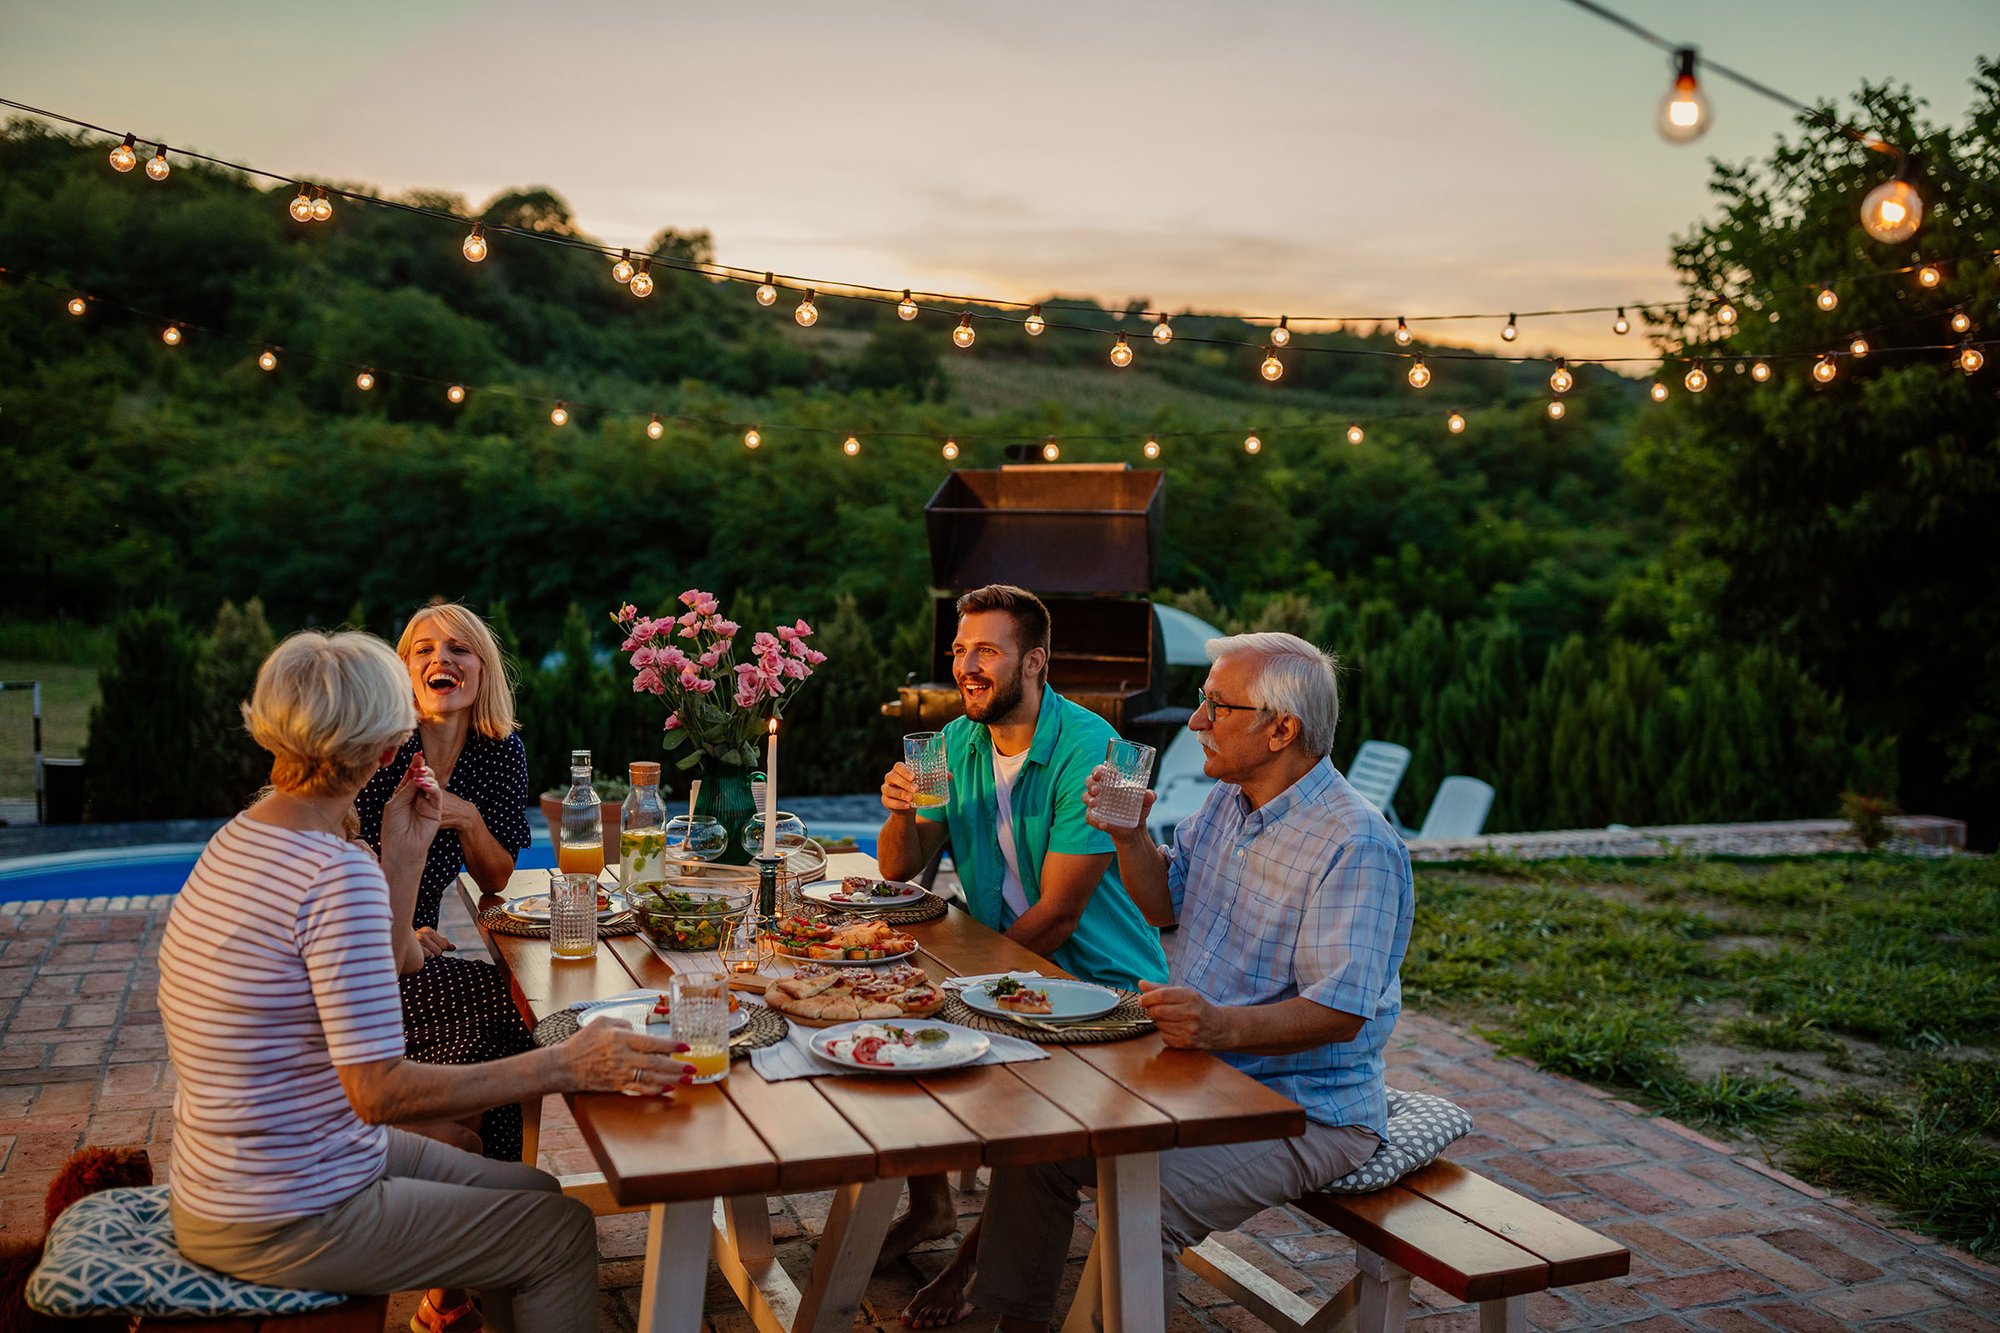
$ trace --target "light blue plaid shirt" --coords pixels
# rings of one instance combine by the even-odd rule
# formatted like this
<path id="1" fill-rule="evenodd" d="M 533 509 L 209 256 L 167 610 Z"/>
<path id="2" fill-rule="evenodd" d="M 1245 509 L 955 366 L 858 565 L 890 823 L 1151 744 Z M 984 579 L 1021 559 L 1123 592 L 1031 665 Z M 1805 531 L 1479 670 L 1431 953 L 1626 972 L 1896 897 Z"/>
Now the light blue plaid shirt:
<path id="1" fill-rule="evenodd" d="M 1366 1020 L 1356 1038 L 1284 1057 L 1217 1052 L 1228 1063 L 1299 1103 L 1313 1122 L 1385 1132 L 1384 1050 L 1401 1008 L 1399 971 L 1413 922 L 1414 892 L 1407 848 L 1386 822 L 1323 757 L 1300 781 L 1254 812 L 1236 785 L 1218 782 L 1197 815 L 1180 823 L 1169 857 L 1168 881 L 1180 927 L 1171 983 L 1191 987 L 1215 1004 L 1266 1005 L 1299 996 Z"/>

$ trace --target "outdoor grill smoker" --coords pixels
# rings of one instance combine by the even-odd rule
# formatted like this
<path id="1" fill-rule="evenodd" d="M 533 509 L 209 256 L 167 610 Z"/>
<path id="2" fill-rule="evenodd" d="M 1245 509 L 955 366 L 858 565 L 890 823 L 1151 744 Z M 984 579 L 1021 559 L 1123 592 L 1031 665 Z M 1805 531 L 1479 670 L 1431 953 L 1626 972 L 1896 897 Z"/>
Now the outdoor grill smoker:
<path id="1" fill-rule="evenodd" d="M 1164 473 L 1116 464 L 1026 464 L 990 470 L 961 469 L 951 472 L 925 506 L 933 589 L 933 632 L 926 680 L 913 671 L 896 700 L 881 707 L 910 731 L 938 729 L 964 711 L 951 671 L 951 648 L 957 625 L 955 601 L 962 592 L 992 583 L 1011 583 L 1040 595 L 1051 615 L 1050 682 L 1058 692 L 1104 717 L 1123 735 L 1161 747 L 1190 714 L 1186 708 L 1167 708 L 1166 651 L 1149 597 L 1157 573 L 1162 529 Z"/>

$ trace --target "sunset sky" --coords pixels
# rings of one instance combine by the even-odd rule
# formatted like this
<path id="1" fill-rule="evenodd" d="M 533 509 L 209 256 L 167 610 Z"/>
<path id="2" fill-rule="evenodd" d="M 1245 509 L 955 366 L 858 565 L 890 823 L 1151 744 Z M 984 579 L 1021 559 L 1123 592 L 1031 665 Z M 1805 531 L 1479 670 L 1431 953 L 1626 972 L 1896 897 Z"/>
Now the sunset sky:
<path id="1" fill-rule="evenodd" d="M 611 245 L 640 245 L 660 226 L 710 229 L 723 262 L 821 279 L 1019 299 L 1062 293 L 1261 314 L 1413 315 L 1633 302 L 1674 296 L 1667 244 L 1707 210 L 1708 159 L 1761 156 L 1790 121 L 1785 109 L 1714 79 L 1707 84 L 1717 127 L 1694 147 L 1667 146 L 1652 125 L 1670 76 L 1665 55 L 1559 0 L 1392 0 L 931 3 L 784 0 L 728 5 L 347 0 L 343 5 L 0 2 L 0 94 L 291 175 L 460 192 L 476 206 L 501 188 L 545 184 L 569 201 L 584 229 Z M 1847 95 L 1865 78 L 1905 81 L 1944 123 L 1962 118 L 1975 51 L 2000 52 L 2000 9 L 1989 0 L 1914 0 L 1901 4 L 1614 0 L 1620 12 L 1806 100 Z M 1520 345 L 1589 354 L 1633 350 L 1597 317 L 1529 322 Z M 1495 323 L 1435 327 L 1434 334 L 1475 345 L 1498 345 Z"/>

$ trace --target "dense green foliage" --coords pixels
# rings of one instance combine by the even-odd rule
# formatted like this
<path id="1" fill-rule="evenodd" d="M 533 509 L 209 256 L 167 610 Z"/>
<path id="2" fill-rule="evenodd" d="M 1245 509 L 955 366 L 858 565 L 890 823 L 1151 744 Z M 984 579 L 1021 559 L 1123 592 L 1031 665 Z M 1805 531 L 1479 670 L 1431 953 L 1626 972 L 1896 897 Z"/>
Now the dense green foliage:
<path id="1" fill-rule="evenodd" d="M 1418 876 L 1417 915 L 1402 979 L 1409 1003 L 1488 1025 L 1501 1047 L 1582 1079 L 1631 1088 L 1674 1117 L 1736 1133 L 1767 1135 L 1781 1160 L 1817 1182 L 1884 1202 L 1929 1230 L 1983 1254 L 2000 1245 L 1999 1060 L 1992 1042 L 2000 1020 L 2000 863 L 1986 857 L 1932 861 L 1871 857 L 1753 864 L 1689 861 L 1625 866 L 1583 862 L 1497 862 L 1466 869 L 1431 867 Z"/>

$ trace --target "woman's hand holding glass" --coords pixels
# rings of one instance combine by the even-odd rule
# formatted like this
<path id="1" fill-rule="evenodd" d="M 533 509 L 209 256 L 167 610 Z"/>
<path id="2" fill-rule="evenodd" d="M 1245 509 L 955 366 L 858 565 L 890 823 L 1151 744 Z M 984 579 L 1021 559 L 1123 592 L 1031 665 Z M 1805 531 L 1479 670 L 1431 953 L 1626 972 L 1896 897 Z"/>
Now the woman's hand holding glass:
<path id="1" fill-rule="evenodd" d="M 637 1031 L 618 1019 L 608 1019 L 584 1025 L 578 1034 L 553 1049 L 560 1063 L 564 1092 L 618 1092 L 633 1096 L 670 1094 L 674 1088 L 690 1083 L 696 1070 L 680 1056 L 689 1048 L 683 1043 Z"/>

